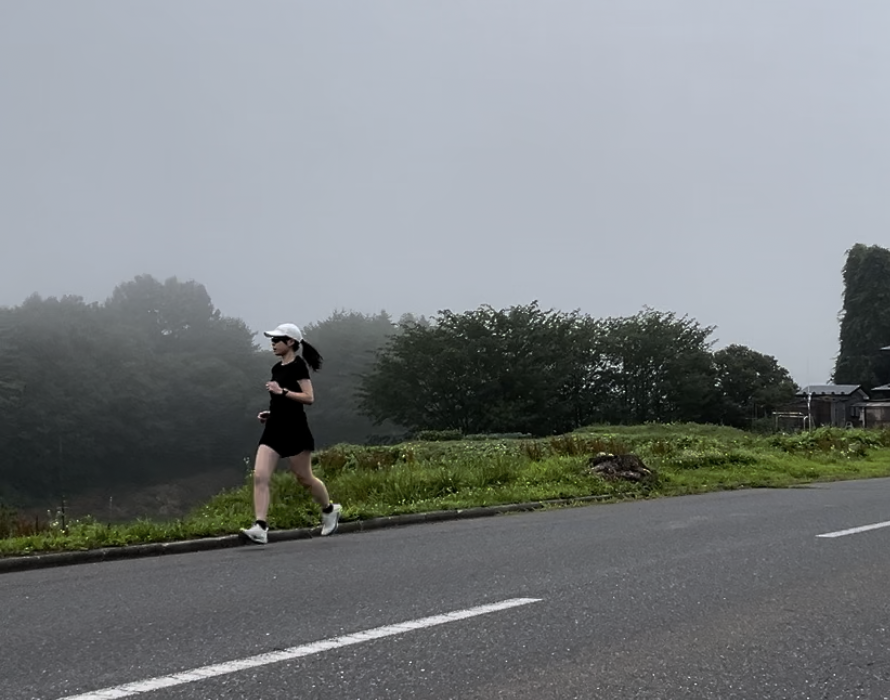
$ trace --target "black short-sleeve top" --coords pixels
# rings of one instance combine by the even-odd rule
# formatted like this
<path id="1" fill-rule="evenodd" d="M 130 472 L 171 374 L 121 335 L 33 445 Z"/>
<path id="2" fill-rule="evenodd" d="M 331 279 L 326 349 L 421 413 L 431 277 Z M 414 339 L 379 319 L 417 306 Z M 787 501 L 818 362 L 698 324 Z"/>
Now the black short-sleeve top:
<path id="1" fill-rule="evenodd" d="M 279 384 L 282 388 L 297 392 L 302 391 L 299 384 L 301 380 L 310 378 L 308 365 L 302 357 L 297 356 L 293 361 L 287 364 L 277 363 L 272 368 L 271 379 Z M 270 398 L 269 411 L 277 418 L 304 413 L 304 403 L 270 392 Z"/>

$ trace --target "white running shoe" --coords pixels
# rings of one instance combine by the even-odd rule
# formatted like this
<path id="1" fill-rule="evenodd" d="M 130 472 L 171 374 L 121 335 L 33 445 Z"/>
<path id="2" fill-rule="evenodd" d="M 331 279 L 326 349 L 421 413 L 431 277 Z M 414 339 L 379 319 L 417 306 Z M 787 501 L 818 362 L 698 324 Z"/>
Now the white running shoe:
<path id="1" fill-rule="evenodd" d="M 267 544 L 268 540 L 268 529 L 261 527 L 257 522 L 249 528 L 240 530 L 242 537 L 256 544 Z"/>
<path id="2" fill-rule="evenodd" d="M 333 504 L 333 508 L 331 512 L 327 513 L 322 512 L 321 516 L 322 522 L 321 536 L 327 536 L 333 534 L 337 529 L 342 509 L 341 504 Z"/>

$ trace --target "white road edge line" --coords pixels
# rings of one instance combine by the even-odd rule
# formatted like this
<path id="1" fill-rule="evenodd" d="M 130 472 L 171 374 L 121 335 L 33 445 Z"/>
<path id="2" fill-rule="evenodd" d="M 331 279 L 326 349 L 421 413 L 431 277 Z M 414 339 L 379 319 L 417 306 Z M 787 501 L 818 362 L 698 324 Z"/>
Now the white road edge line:
<path id="1" fill-rule="evenodd" d="M 886 527 L 890 527 L 890 521 L 887 521 L 858 527 L 817 535 L 820 538 L 834 538 L 868 531 Z"/>
<path id="2" fill-rule="evenodd" d="M 162 676 L 76 695 L 67 696 L 58 700 L 113 700 L 234 673 L 248 669 L 295 659 L 372 640 L 405 633 L 419 629 L 427 628 L 534 603 L 542 600 L 537 598 L 514 598 L 495 603 L 376 628 L 286 649 L 257 655 L 227 662 L 197 668 L 169 675 Z"/>

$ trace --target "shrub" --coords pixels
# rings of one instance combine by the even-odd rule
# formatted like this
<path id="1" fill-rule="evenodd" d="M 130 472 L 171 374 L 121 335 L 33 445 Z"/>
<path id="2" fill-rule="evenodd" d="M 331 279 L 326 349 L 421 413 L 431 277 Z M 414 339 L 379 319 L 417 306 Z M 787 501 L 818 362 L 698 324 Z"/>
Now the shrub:
<path id="1" fill-rule="evenodd" d="M 695 469 L 711 467 L 742 466 L 756 464 L 758 460 L 756 456 L 746 452 L 732 450 L 724 452 L 713 450 L 684 450 L 664 459 L 663 464 L 678 469 Z"/>
<path id="2" fill-rule="evenodd" d="M 50 521 L 42 521 L 36 515 L 33 520 L 20 514 L 15 510 L 0 503 L 0 539 L 35 535 L 50 529 Z"/>
<path id="3" fill-rule="evenodd" d="M 423 430 L 417 432 L 414 437 L 417 441 L 425 442 L 456 441 L 464 438 L 460 430 Z"/>
<path id="4" fill-rule="evenodd" d="M 769 441 L 769 445 L 791 454 L 812 454 L 817 453 L 856 456 L 865 456 L 869 448 L 874 448 L 890 446 L 890 430 L 847 429 L 830 427 L 823 427 L 810 431 L 805 431 L 791 435 L 781 434 L 773 436 Z"/>

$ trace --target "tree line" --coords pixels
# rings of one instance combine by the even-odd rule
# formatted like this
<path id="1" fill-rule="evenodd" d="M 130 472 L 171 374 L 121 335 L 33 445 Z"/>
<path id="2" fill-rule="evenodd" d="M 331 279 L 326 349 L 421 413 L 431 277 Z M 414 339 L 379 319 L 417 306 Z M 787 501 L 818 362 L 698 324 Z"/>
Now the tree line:
<path id="1" fill-rule="evenodd" d="M 647 309 L 631 317 L 597 319 L 575 312 L 544 310 L 535 303 L 498 310 L 485 306 L 467 313 L 442 312 L 430 321 L 399 323 L 400 332 L 391 336 L 359 385 L 359 408 L 377 421 L 389 420 L 413 430 L 457 430 L 467 434 L 518 432 L 540 435 L 559 433 L 595 423 L 624 424 L 681 421 L 719 423 L 750 428 L 753 417 L 765 415 L 793 397 L 796 388 L 789 374 L 774 358 L 737 344 L 712 352 L 712 328 L 673 313 Z"/>
<path id="2" fill-rule="evenodd" d="M 322 371 L 312 376 L 319 399 L 309 410 L 318 445 L 392 441 L 418 430 L 548 435 L 591 424 L 692 421 L 747 427 L 793 397 L 796 388 L 787 371 L 771 356 L 737 344 L 714 351 L 713 328 L 674 313 L 645 309 L 632 316 L 598 319 L 576 312 L 546 310 L 533 303 L 499 310 L 486 306 L 463 313 L 443 311 L 431 318 L 340 311 L 303 329 L 326 359 Z M 255 415 L 268 401 L 263 385 L 275 358 L 242 320 L 221 314 L 202 285 L 173 278 L 162 282 L 145 275 L 119 285 L 103 303 L 86 303 L 81 297 L 46 298 L 32 296 L 17 307 L 0 307 L 0 499 L 10 501 L 68 493 L 99 483 L 156 483 L 178 475 L 241 465 L 253 455 L 258 432 Z M 867 385 L 890 381 L 890 353 L 881 354 L 879 348 L 890 344 L 890 250 L 857 246 L 850 250 L 844 272 L 846 290 L 836 380 Z"/>
<path id="3" fill-rule="evenodd" d="M 146 274 L 119 285 L 105 302 L 87 303 L 80 297 L 42 298 L 34 294 L 17 307 L 0 307 L 0 502 L 21 503 L 34 499 L 56 499 L 94 485 L 159 483 L 185 474 L 240 467 L 253 457 L 259 433 L 256 413 L 269 405 L 264 385 L 275 359 L 266 341 L 258 345 L 254 332 L 240 319 L 225 316 L 216 308 L 203 284 L 173 278 L 161 282 Z M 376 433 L 382 440 L 405 431 L 385 421 L 377 425 L 359 412 L 355 396 L 358 381 L 396 326 L 387 313 L 373 315 L 341 312 L 303 329 L 325 355 L 325 370 L 312 376 L 322 400 L 312 407 L 312 426 L 320 445 L 342 442 L 360 443 Z"/>

